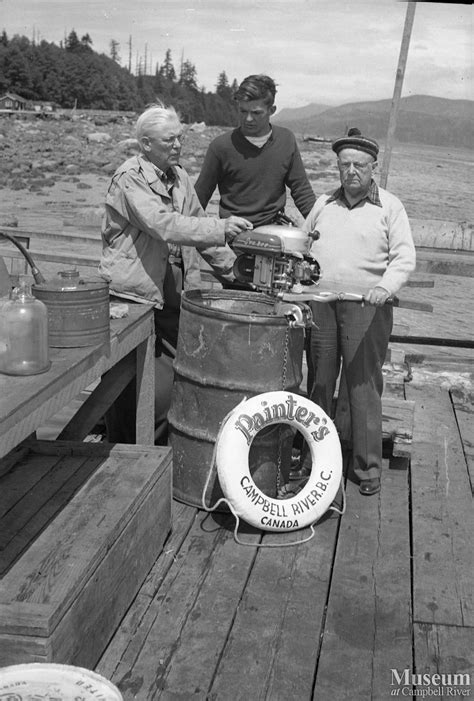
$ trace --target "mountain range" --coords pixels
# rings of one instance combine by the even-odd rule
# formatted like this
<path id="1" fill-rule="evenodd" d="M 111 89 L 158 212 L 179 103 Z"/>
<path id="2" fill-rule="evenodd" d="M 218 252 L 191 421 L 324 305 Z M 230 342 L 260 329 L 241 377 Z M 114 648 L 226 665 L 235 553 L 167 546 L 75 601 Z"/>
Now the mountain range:
<path id="1" fill-rule="evenodd" d="M 395 134 L 395 141 L 474 149 L 474 100 L 455 100 L 426 95 L 414 95 L 400 99 Z M 295 133 L 303 137 L 314 136 L 332 139 L 346 133 L 349 127 L 358 127 L 362 133 L 372 136 L 383 143 L 387 133 L 392 99 L 343 104 L 336 107 L 315 103 L 299 108 L 286 108 L 277 113 L 273 119 L 275 123 L 289 128 Z"/>

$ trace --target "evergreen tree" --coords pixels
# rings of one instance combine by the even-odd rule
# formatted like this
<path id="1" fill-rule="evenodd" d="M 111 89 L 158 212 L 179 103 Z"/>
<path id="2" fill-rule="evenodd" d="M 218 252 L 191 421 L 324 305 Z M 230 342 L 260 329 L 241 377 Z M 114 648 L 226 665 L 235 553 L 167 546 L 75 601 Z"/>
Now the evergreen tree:
<path id="1" fill-rule="evenodd" d="M 69 52 L 77 51 L 80 47 L 80 42 L 77 34 L 73 28 L 66 39 L 65 42 L 65 47 L 66 51 L 71 51 Z"/>
<path id="2" fill-rule="evenodd" d="M 154 89 L 154 78 L 151 76 L 139 75 L 136 80 L 137 86 L 137 90 L 140 97 L 140 101 L 142 105 L 147 105 L 151 104 L 155 102 L 157 97 L 156 93 Z"/>
<path id="3" fill-rule="evenodd" d="M 89 34 L 87 32 L 85 35 L 81 37 L 81 41 L 80 44 L 81 48 L 87 50 L 92 51 L 92 45 L 93 43 L 91 38 Z"/>
<path id="4" fill-rule="evenodd" d="M 171 49 L 167 49 L 165 56 L 165 60 L 160 68 L 160 73 L 161 77 L 168 81 L 176 81 L 176 75 L 174 67 L 172 62 L 171 55 Z"/>
<path id="5" fill-rule="evenodd" d="M 161 72 L 158 63 L 156 66 L 155 75 L 153 81 L 153 89 L 156 96 L 164 95 L 166 89 L 166 85 L 167 81 L 164 78 Z"/>
<path id="6" fill-rule="evenodd" d="M 114 39 L 113 38 L 110 42 L 110 56 L 113 61 L 120 64 L 121 58 L 120 60 L 119 49 L 119 42 Z"/>
<path id="7" fill-rule="evenodd" d="M 23 42 L 21 47 L 16 42 L 10 45 L 4 55 L 2 69 L 0 72 L 3 75 L 9 91 L 17 93 L 25 98 L 31 95 L 32 80 L 31 78 L 30 63 L 25 54 L 26 44 L 27 40 Z"/>
<path id="8" fill-rule="evenodd" d="M 217 81 L 216 89 L 216 93 L 222 97 L 228 98 L 231 90 L 229 84 L 227 76 L 225 71 L 222 71 L 219 75 Z"/>
<path id="9" fill-rule="evenodd" d="M 185 60 L 182 65 L 181 69 L 180 74 L 179 84 L 187 88 L 197 90 L 196 73 L 196 68 L 189 60 Z"/>
<path id="10" fill-rule="evenodd" d="M 219 74 L 218 93 L 207 93 L 203 88 L 198 90 L 196 68 L 190 60 L 183 61 L 177 81 L 170 50 L 166 51 L 163 63 L 156 66 L 155 74 L 134 76 L 129 70 L 119 65 L 118 42 L 110 40 L 111 57 L 95 53 L 92 48 L 92 40 L 88 32 L 80 38 L 73 28 L 61 43 L 57 45 L 43 40 L 39 43 L 31 42 L 28 38 L 15 35 L 11 40 L 4 29 L 0 36 L 0 94 L 7 91 L 14 92 L 25 98 L 34 101 L 51 101 L 64 108 L 108 110 L 129 110 L 140 111 L 148 104 L 160 99 L 166 104 L 174 106 L 185 122 L 205 122 L 212 125 L 229 126 L 235 123 L 235 106 L 225 71 Z"/>

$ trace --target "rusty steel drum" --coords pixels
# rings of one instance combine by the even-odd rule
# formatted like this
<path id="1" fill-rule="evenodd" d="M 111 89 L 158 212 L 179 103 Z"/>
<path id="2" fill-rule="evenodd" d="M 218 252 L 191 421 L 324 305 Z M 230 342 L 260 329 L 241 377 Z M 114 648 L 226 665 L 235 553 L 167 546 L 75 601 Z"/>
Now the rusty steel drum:
<path id="1" fill-rule="evenodd" d="M 275 299 L 261 293 L 226 290 L 191 290 L 182 295 L 180 326 L 174 370 L 175 374 L 169 418 L 170 428 L 170 442 L 173 449 L 173 495 L 178 500 L 202 509 L 202 496 L 213 458 L 214 447 L 222 420 L 238 404 L 246 398 L 273 390 L 285 389 L 296 393 L 302 381 L 302 360 L 304 344 L 304 329 L 290 328 L 286 319 L 274 313 Z M 254 483 L 268 496 L 276 496 L 278 467 L 290 464 L 293 433 L 289 425 L 269 426 L 257 435 L 250 448 L 249 465 Z M 223 496 L 214 469 L 206 493 L 206 506 L 212 506 Z M 226 506 L 217 509 L 225 512 Z"/>

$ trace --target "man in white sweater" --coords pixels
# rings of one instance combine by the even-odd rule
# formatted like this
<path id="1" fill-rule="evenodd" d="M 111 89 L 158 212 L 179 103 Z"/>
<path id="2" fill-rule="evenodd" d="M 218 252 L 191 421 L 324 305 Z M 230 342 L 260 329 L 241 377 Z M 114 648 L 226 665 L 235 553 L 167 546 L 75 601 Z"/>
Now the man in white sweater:
<path id="1" fill-rule="evenodd" d="M 311 251 L 322 267 L 322 287 L 331 291 L 363 293 L 365 304 L 349 301 L 338 301 L 329 303 L 311 302 L 316 327 L 311 332 L 308 361 L 314 375 L 309 397 L 330 415 L 336 383 L 342 359 L 344 364 L 351 415 L 353 454 L 353 469 L 360 482 L 359 489 L 362 494 L 369 495 L 379 492 L 382 460 L 382 419 L 381 398 L 383 387 L 382 369 L 393 324 L 393 309 L 389 302 L 406 282 L 416 263 L 415 249 L 407 215 L 403 205 L 394 195 L 377 186 L 373 178 L 379 147 L 376 141 L 361 134 L 358 129 L 350 129 L 347 135 L 333 141 L 332 148 L 337 155 L 341 186 L 333 193 L 320 196 L 304 223 L 308 232 L 319 231 L 319 237 L 313 244 Z"/>

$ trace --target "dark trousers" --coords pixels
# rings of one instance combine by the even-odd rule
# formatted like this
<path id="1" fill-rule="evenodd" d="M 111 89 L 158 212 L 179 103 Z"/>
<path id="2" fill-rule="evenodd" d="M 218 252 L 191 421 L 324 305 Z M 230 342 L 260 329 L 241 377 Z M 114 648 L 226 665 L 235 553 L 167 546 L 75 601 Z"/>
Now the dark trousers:
<path id="1" fill-rule="evenodd" d="M 308 362 L 313 385 L 309 389 L 309 397 L 331 416 L 336 383 L 342 360 L 344 364 L 347 386 L 352 430 L 353 468 L 358 479 L 368 479 L 380 476 L 382 461 L 382 406 L 381 397 L 383 389 L 382 367 L 385 359 L 393 323 L 393 308 L 387 305 L 382 307 L 366 306 L 353 302 L 339 301 L 328 303 L 311 303 L 314 322 L 317 328 L 312 327 L 308 347 L 309 354 Z"/>

